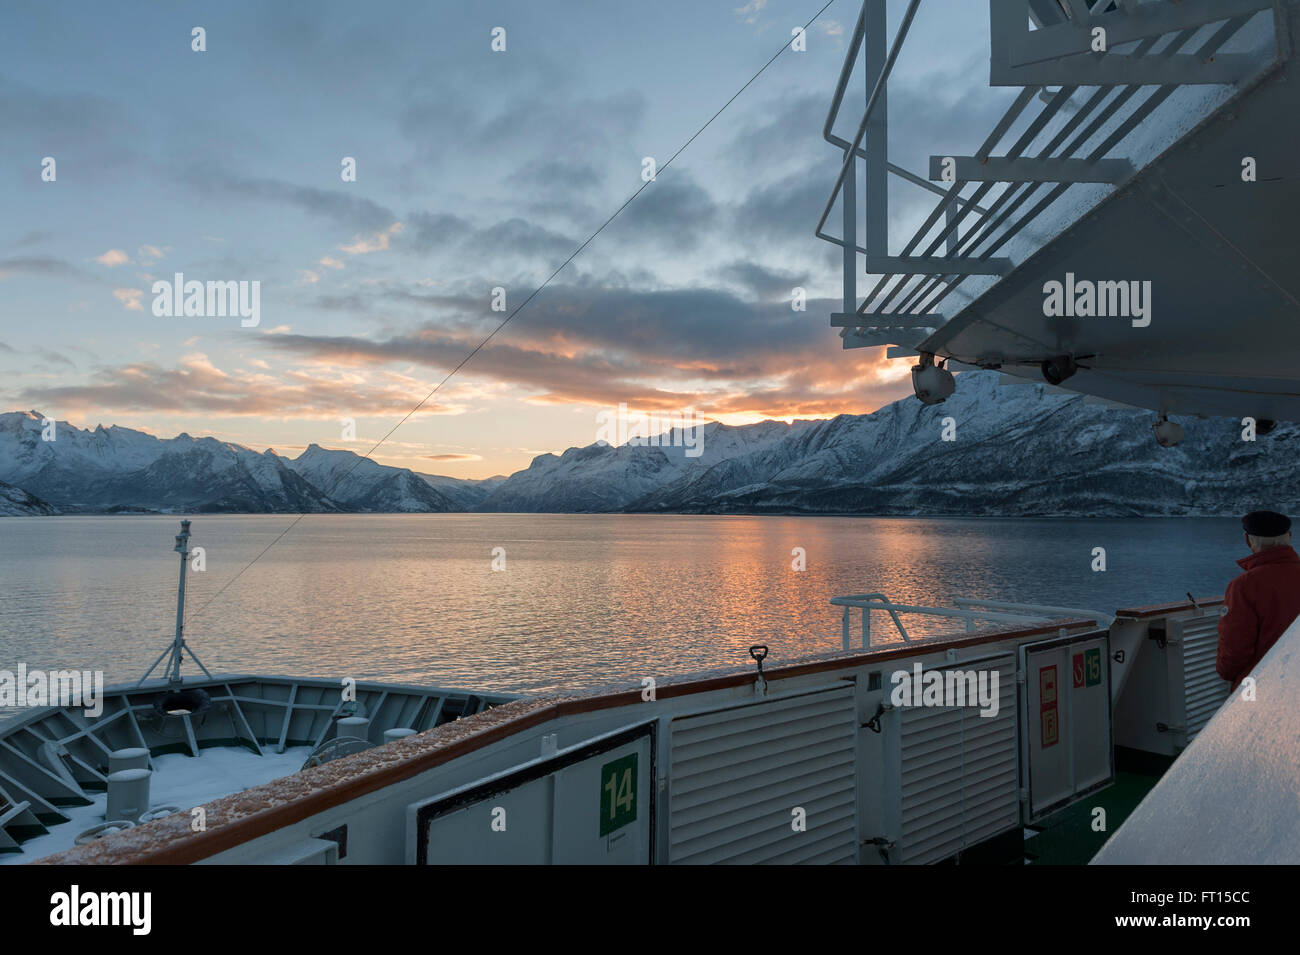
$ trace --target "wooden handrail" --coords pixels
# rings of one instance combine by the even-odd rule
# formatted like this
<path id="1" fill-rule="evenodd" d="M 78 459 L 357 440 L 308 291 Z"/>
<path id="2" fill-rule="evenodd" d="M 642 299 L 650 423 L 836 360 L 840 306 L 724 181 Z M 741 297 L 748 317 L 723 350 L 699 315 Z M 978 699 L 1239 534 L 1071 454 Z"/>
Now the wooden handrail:
<path id="1" fill-rule="evenodd" d="M 204 804 L 207 831 L 192 833 L 189 813 L 178 813 L 37 861 L 41 864 L 151 864 L 180 865 L 198 862 L 350 801 L 408 779 L 501 740 L 562 717 L 640 703 L 641 687 L 605 689 L 577 695 L 517 700 L 403 739 Z M 1031 627 L 1009 628 L 915 641 L 904 645 L 814 655 L 764 668 L 768 682 L 852 668 L 932 652 L 1096 627 L 1094 621 L 1062 620 Z M 675 680 L 669 678 L 656 685 L 657 700 L 752 685 L 755 670 L 746 668 Z"/>

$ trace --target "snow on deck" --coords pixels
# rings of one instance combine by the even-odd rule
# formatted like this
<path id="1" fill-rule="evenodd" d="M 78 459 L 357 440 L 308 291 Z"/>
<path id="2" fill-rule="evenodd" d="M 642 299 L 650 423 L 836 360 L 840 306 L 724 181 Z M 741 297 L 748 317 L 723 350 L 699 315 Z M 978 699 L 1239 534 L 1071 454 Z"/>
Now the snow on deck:
<path id="1" fill-rule="evenodd" d="M 245 748 L 213 748 L 201 749 L 198 759 L 182 754 L 169 754 L 153 757 L 154 773 L 151 779 L 150 807 L 178 806 L 188 827 L 191 809 L 215 799 L 256 787 L 298 771 L 311 753 L 311 747 L 291 747 L 280 755 L 271 751 L 260 757 Z M 74 847 L 77 834 L 105 822 L 107 793 L 86 794 L 94 800 L 90 806 L 61 807 L 61 811 L 70 818 L 69 822 L 53 826 L 48 834 L 23 842 L 21 853 L 0 853 L 0 865 L 29 863 L 48 855 Z"/>
<path id="2" fill-rule="evenodd" d="M 466 752 L 548 720 L 573 707 L 630 704 L 641 700 L 641 685 L 618 684 L 565 695 L 519 699 L 350 756 L 344 757 L 205 804 L 207 829 L 203 834 L 191 832 L 189 815 L 172 815 L 42 860 L 50 864 L 124 864 L 161 861 L 200 861 L 248 837 L 228 834 L 242 827 L 276 828 L 423 771 Z M 946 646 L 996 642 L 1030 635 L 1096 626 L 1092 620 L 1064 619 L 1027 627 L 1012 625 L 902 643 L 813 654 L 765 667 L 768 678 L 797 675 L 870 659 L 933 652 Z M 658 698 L 752 681 L 756 672 L 753 667 L 732 667 L 667 677 L 657 683 Z"/>
<path id="3" fill-rule="evenodd" d="M 552 697 L 516 701 L 446 723 L 428 731 L 272 780 L 250 790 L 237 792 L 205 803 L 207 830 L 203 833 L 193 833 L 188 816 L 172 815 L 82 846 L 78 846 L 41 861 L 53 864 L 119 864 L 146 861 L 154 853 L 188 843 L 199 842 L 230 826 L 258 817 L 274 816 L 286 810 L 297 815 L 303 801 L 359 781 L 383 778 L 386 771 L 403 770 L 403 765 L 436 756 L 443 751 L 539 711 L 550 709 L 570 698 Z"/>
<path id="4" fill-rule="evenodd" d="M 1300 623 L 1294 623 L 1250 674 L 1256 681 L 1256 700 L 1243 699 L 1241 689 L 1234 693 L 1095 857 L 1092 864 L 1294 864 L 1300 861 L 1300 675 Z"/>

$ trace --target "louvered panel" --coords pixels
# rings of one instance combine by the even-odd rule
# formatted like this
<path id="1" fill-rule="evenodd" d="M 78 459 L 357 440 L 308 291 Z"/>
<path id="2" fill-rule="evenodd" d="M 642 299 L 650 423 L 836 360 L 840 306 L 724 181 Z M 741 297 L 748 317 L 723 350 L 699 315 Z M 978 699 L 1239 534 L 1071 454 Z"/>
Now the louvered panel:
<path id="1" fill-rule="evenodd" d="M 1019 824 L 1015 659 L 1011 655 L 971 665 L 958 663 L 940 669 L 999 670 L 997 716 L 981 717 L 979 707 L 905 707 L 900 709 L 900 852 L 903 863 L 936 862 Z"/>
<path id="2" fill-rule="evenodd" d="M 767 818 L 775 811 L 783 811 L 789 816 L 788 787 L 782 780 L 778 779 L 764 786 L 747 789 L 747 797 L 738 809 L 730 809 L 729 823 L 740 825 L 750 821 Z M 715 828 L 716 815 L 720 807 L 728 806 L 733 800 L 734 787 L 728 782 L 725 790 L 715 787 L 718 791 L 715 798 L 681 810 L 673 819 L 680 833 L 689 838 L 705 836 Z M 838 767 L 830 766 L 819 772 L 806 774 L 802 778 L 811 787 L 825 786 L 827 795 L 840 791 L 844 784 Z"/>
<path id="3" fill-rule="evenodd" d="M 812 727 L 811 731 L 799 737 L 774 740 L 763 746 L 738 746 L 732 751 L 693 758 L 683 755 L 683 764 L 704 765 L 712 760 L 724 760 L 734 768 L 734 773 L 722 778 L 706 774 L 680 781 L 680 792 L 675 788 L 678 807 L 686 810 L 735 790 L 735 783 L 745 783 L 747 792 L 760 785 L 770 785 L 787 776 L 812 774 L 842 748 L 841 728 L 831 725 L 823 727 Z"/>
<path id="4" fill-rule="evenodd" d="M 855 821 L 853 817 L 854 792 L 850 789 L 811 800 L 804 798 L 798 802 L 779 806 L 759 817 L 742 824 L 728 818 L 726 828 L 715 828 L 689 835 L 693 856 L 674 860 L 694 864 L 710 863 L 747 864 L 758 862 L 778 862 L 786 865 L 798 861 L 829 863 L 856 861 Z M 790 810 L 796 804 L 807 811 L 808 830 L 796 833 L 791 826 L 792 816 Z M 809 842 L 822 846 L 808 858 L 805 853 Z"/>
<path id="5" fill-rule="evenodd" d="M 1219 677 L 1215 669 L 1217 656 L 1218 636 L 1217 626 L 1219 618 L 1216 613 L 1195 618 L 1171 621 L 1172 635 L 1177 639 L 1181 654 L 1183 698 L 1183 746 L 1189 744 L 1217 711 L 1229 694 L 1230 684 Z"/>
<path id="6" fill-rule="evenodd" d="M 670 860 L 675 863 L 828 863 L 857 861 L 856 788 L 855 763 L 857 724 L 853 683 L 845 683 L 797 696 L 748 704 L 710 713 L 675 718 L 670 725 Z M 806 810 L 806 832 L 795 831 L 791 826 L 795 806 Z"/>

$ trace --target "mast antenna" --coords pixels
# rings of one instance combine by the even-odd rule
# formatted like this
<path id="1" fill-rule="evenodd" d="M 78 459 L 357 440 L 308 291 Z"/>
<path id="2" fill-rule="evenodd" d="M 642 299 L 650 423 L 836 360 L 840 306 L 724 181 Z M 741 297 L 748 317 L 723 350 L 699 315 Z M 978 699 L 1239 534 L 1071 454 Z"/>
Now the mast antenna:
<path id="1" fill-rule="evenodd" d="M 191 521 L 181 520 L 181 533 L 175 536 L 175 551 L 180 554 L 180 566 L 175 631 L 173 640 L 169 647 L 163 651 L 137 683 L 137 687 L 141 686 L 149 677 L 161 661 L 170 654 L 165 671 L 169 686 L 176 687 L 182 683 L 180 669 L 184 653 L 188 651 L 192 659 L 210 680 L 212 675 L 193 651 L 188 646 L 183 637 L 186 575 L 190 551 L 188 545 Z"/>

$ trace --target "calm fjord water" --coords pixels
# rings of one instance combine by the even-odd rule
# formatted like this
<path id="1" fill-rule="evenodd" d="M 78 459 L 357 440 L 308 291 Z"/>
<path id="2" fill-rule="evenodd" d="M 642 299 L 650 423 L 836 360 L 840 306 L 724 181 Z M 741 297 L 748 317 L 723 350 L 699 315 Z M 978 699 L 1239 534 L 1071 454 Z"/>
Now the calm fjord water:
<path id="1" fill-rule="evenodd" d="M 451 514 L 307 516 L 187 626 L 186 638 L 211 671 L 342 677 L 527 692 L 581 687 L 746 663 L 749 644 L 767 643 L 773 660 L 839 647 L 840 610 L 827 604 L 831 595 L 878 591 L 899 602 L 936 603 L 963 596 L 1105 609 L 1221 594 L 1244 551 L 1236 519 L 1069 520 L 949 520 L 825 517 Z M 137 679 L 172 638 L 178 558 L 171 550 L 178 517 L 0 518 L 0 667 L 100 669 L 109 684 Z M 192 545 L 206 548 L 207 571 L 189 574 L 187 610 L 196 611 L 294 520 L 293 515 L 194 517 Z M 1091 571 L 1094 547 L 1106 548 L 1107 572 Z M 791 569 L 796 546 L 806 551 L 806 572 Z M 492 551 L 505 548 L 505 571 L 492 571 Z M 886 618 L 875 614 L 875 634 L 887 637 Z M 904 620 L 925 632 L 921 617 Z"/>

